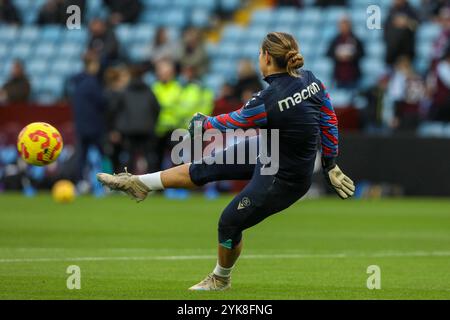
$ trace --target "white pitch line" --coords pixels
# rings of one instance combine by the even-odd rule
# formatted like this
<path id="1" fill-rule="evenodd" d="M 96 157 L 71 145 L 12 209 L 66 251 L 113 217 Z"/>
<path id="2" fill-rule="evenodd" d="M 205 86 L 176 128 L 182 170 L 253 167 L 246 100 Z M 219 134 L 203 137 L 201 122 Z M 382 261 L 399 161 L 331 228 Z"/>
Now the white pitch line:
<path id="1" fill-rule="evenodd" d="M 435 251 L 431 252 L 421 251 L 417 251 L 413 252 L 381 252 L 369 254 L 363 253 L 347 253 L 313 254 L 255 254 L 243 255 L 240 259 L 296 259 L 319 258 L 374 258 L 397 257 L 450 257 L 450 251 Z M 160 261 L 183 260 L 208 260 L 217 258 L 213 255 L 178 255 L 174 256 L 151 256 L 97 257 L 85 257 L 38 258 L 28 258 L 6 259 L 0 259 L 0 263 L 53 262 L 93 261 Z"/>

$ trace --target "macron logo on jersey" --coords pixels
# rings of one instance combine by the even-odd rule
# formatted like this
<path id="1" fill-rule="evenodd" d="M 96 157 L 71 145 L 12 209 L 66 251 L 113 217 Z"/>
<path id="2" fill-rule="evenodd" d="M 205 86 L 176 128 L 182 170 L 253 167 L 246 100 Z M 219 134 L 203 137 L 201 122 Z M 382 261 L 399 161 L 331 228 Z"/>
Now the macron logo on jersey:
<path id="1" fill-rule="evenodd" d="M 286 109 L 288 109 L 292 106 L 294 106 L 308 99 L 312 96 L 316 94 L 320 91 L 320 89 L 319 85 L 315 82 L 313 82 L 304 89 L 294 94 L 294 95 L 278 101 L 278 105 L 281 112 L 282 112 Z"/>

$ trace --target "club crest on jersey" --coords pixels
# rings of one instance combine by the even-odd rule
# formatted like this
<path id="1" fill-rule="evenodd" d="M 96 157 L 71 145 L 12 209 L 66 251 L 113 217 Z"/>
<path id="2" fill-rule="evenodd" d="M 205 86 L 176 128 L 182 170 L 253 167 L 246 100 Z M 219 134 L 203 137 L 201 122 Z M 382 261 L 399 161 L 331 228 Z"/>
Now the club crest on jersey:
<path id="1" fill-rule="evenodd" d="M 247 197 L 243 197 L 239 203 L 237 209 L 240 210 L 245 208 L 251 205 L 251 202 L 249 198 Z"/>
<path id="2" fill-rule="evenodd" d="M 319 85 L 315 82 L 313 82 L 304 89 L 300 91 L 295 93 L 294 95 L 278 101 L 278 105 L 281 112 L 282 112 L 286 109 L 288 109 L 292 106 L 294 106 L 308 99 L 312 96 L 316 94 L 320 91 L 320 89 Z"/>

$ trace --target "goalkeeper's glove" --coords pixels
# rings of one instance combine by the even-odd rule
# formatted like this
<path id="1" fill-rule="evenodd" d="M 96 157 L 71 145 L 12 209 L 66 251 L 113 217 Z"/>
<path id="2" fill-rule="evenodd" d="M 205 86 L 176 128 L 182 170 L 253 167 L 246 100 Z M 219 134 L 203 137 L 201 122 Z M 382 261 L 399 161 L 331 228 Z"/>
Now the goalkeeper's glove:
<path id="1" fill-rule="evenodd" d="M 194 138 L 195 127 L 196 128 L 200 127 L 200 131 L 203 135 L 203 125 L 207 118 L 208 117 L 203 114 L 198 112 L 194 114 L 189 123 L 188 130 L 191 137 L 192 138 Z"/>
<path id="2" fill-rule="evenodd" d="M 336 164 L 334 158 L 322 158 L 323 171 L 326 179 L 329 184 L 342 199 L 346 199 L 354 195 L 355 187 L 353 181 L 342 172 L 340 168 Z"/>

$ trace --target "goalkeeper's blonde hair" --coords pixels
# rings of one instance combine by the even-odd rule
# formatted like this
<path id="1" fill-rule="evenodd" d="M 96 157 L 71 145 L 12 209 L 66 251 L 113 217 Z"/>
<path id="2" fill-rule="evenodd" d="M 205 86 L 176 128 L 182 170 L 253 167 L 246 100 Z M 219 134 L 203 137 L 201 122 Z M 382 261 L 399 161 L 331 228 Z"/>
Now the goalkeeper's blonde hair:
<path id="1" fill-rule="evenodd" d="M 300 69 L 304 64 L 304 60 L 303 56 L 299 52 L 299 48 L 298 44 L 292 35 L 287 33 L 279 32 L 272 32 L 267 34 L 262 43 L 261 47 L 263 52 L 267 52 L 274 60 L 278 67 L 285 68 L 289 75 L 296 77 L 300 76 L 297 69 Z"/>

